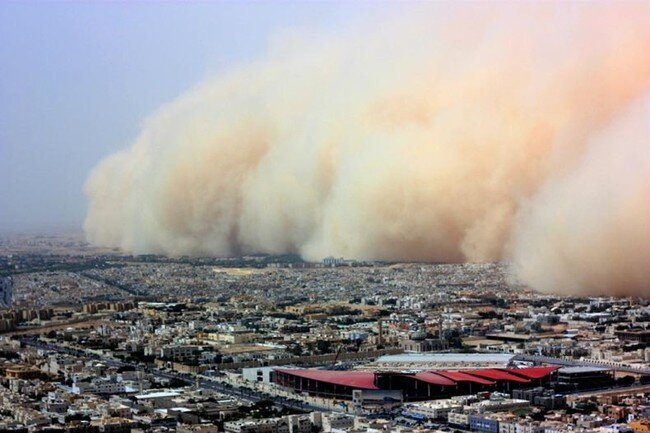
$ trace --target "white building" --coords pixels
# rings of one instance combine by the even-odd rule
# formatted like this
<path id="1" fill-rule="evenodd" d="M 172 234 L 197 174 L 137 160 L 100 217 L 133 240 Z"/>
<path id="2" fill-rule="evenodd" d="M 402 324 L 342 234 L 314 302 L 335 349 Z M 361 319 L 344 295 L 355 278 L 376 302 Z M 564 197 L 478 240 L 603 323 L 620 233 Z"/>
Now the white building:
<path id="1" fill-rule="evenodd" d="M 107 380 L 101 380 L 103 381 L 83 382 L 75 382 L 72 387 L 72 392 L 76 394 L 90 393 L 95 394 L 121 394 L 126 392 L 126 388 L 124 382 L 119 382 Z"/>
<path id="2" fill-rule="evenodd" d="M 422 370 L 445 369 L 466 369 L 489 368 L 504 368 L 510 365 L 515 355 L 511 354 L 497 353 L 476 354 L 454 353 L 404 353 L 406 354 L 386 355 L 378 357 L 374 362 L 367 365 L 378 370 Z"/>
<path id="3" fill-rule="evenodd" d="M 461 426 L 465 426 L 469 425 L 469 414 L 464 412 L 449 412 L 448 415 L 447 420 L 449 424 L 454 425 Z"/>
<path id="4" fill-rule="evenodd" d="M 311 433 L 312 429 L 312 423 L 308 415 L 288 415 L 287 418 L 289 429 L 289 433 Z"/>
<path id="5" fill-rule="evenodd" d="M 251 419 L 234 421 L 224 423 L 224 431 L 227 433 L 289 433 L 289 423 L 284 418 L 266 418 L 268 419 L 250 420 Z"/>
<path id="6" fill-rule="evenodd" d="M 410 404 L 405 408 L 408 413 L 424 418 L 435 419 L 448 419 L 448 414 L 452 411 L 460 411 L 463 409 L 463 405 L 446 399 L 444 400 L 440 400 L 428 402 Z"/>
<path id="7" fill-rule="evenodd" d="M 354 417 L 355 416 L 331 412 L 333 413 L 326 413 L 322 415 L 322 427 L 324 432 L 327 433 L 332 432 L 332 430 L 344 429 L 352 427 L 354 424 Z"/>
<path id="8" fill-rule="evenodd" d="M 274 367 L 254 367 L 250 368 L 242 368 L 242 375 L 243 379 L 248 381 L 255 382 L 271 383 L 273 381 L 274 371 Z"/>

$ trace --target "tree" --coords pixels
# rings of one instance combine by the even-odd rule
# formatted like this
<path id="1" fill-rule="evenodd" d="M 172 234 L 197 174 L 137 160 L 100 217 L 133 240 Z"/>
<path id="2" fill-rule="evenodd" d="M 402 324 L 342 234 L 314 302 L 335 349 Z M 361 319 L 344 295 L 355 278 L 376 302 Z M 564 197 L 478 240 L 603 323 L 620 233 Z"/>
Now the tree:
<path id="1" fill-rule="evenodd" d="M 640 379 L 640 383 L 643 384 L 645 384 L 650 383 L 650 376 L 642 376 Z"/>
<path id="2" fill-rule="evenodd" d="M 617 385 L 620 386 L 630 386 L 635 383 L 635 378 L 632 376 L 625 376 L 616 380 Z"/>
<path id="3" fill-rule="evenodd" d="M 133 366 L 129 365 L 123 365 L 118 368 L 117 372 L 120 373 L 128 371 L 134 371 L 137 369 Z"/>
<path id="4" fill-rule="evenodd" d="M 322 353 L 329 353 L 331 350 L 331 342 L 327 340 L 317 340 L 317 350 Z"/>
<path id="5" fill-rule="evenodd" d="M 449 342 L 449 346 L 453 348 L 462 348 L 462 339 L 458 331 L 458 330 L 453 329 L 449 329 L 444 331 L 444 339 L 445 339 Z"/>

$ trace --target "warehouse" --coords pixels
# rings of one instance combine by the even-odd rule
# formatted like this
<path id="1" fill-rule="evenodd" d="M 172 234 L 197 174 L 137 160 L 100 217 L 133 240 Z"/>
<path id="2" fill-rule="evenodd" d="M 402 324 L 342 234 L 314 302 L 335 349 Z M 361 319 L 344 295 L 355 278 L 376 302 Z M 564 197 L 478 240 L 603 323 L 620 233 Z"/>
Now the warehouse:
<path id="1" fill-rule="evenodd" d="M 412 372 L 360 371 L 337 371 L 309 369 L 275 368 L 275 381 L 278 385 L 314 395 L 340 399 L 351 399 L 353 390 L 400 390 L 405 401 L 423 400 L 475 393 L 482 391 L 508 391 L 515 389 L 540 386 L 548 382 L 556 367 L 533 367 L 529 368 L 496 368 L 456 371 L 458 370 L 443 370 Z"/>

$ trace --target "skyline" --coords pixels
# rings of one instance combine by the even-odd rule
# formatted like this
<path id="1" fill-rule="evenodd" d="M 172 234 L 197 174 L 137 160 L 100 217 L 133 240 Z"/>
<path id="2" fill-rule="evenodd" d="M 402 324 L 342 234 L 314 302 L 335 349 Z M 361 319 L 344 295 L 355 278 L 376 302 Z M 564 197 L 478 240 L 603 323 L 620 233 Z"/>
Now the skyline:
<path id="1" fill-rule="evenodd" d="M 650 251 L 650 232 L 646 223 L 650 208 L 650 146 L 647 120 L 650 106 L 650 4 L 418 3 L 419 8 L 406 8 L 389 15 L 365 17 L 350 30 L 330 33 L 308 28 L 272 39 L 269 51 L 248 64 L 204 80 L 150 116 L 129 148 L 106 156 L 93 170 L 85 187 L 90 204 L 84 228 L 91 244 L 129 253 L 225 257 L 251 253 L 296 254 L 312 262 L 330 256 L 352 259 L 409 262 L 509 262 L 517 279 L 539 290 L 553 291 L 560 287 L 575 293 L 646 294 Z"/>
<path id="2" fill-rule="evenodd" d="M 3 433 L 650 433 L 650 2 L 345 0 L 0 1 L 0 426 Z"/>
<path id="3" fill-rule="evenodd" d="M 508 262 L 515 279 L 540 291 L 568 290 L 582 294 L 644 295 L 648 292 L 650 161 L 650 58 L 650 5 L 643 3 L 410 3 L 165 3 L 64 3 L 40 8 L 32 3 L 3 5 L 4 67 L 2 86 L 2 211 L 0 229 L 78 227 L 83 213 L 85 238 L 95 247 L 118 249 L 125 253 L 224 257 L 255 253 L 294 254 L 313 262 L 328 256 L 398 262 Z"/>

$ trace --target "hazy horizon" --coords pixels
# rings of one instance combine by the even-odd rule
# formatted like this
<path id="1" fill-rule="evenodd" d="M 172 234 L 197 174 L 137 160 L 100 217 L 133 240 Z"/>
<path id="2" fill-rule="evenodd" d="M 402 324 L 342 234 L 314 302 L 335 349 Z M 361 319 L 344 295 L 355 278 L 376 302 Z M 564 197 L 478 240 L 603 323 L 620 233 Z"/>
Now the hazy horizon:
<path id="1" fill-rule="evenodd" d="M 138 254 L 233 256 L 250 253 L 295 254 L 314 262 L 328 256 L 365 260 L 436 262 L 508 262 L 515 277 L 538 291 L 647 296 L 650 258 L 650 123 L 650 3 L 426 2 L 363 3 L 359 2 L 132 3 L 7 3 L 0 6 L 1 67 L 0 96 L 0 181 L 5 186 L 0 203 L 0 231 L 63 230 L 83 226 L 88 241 L 94 246 Z"/>

